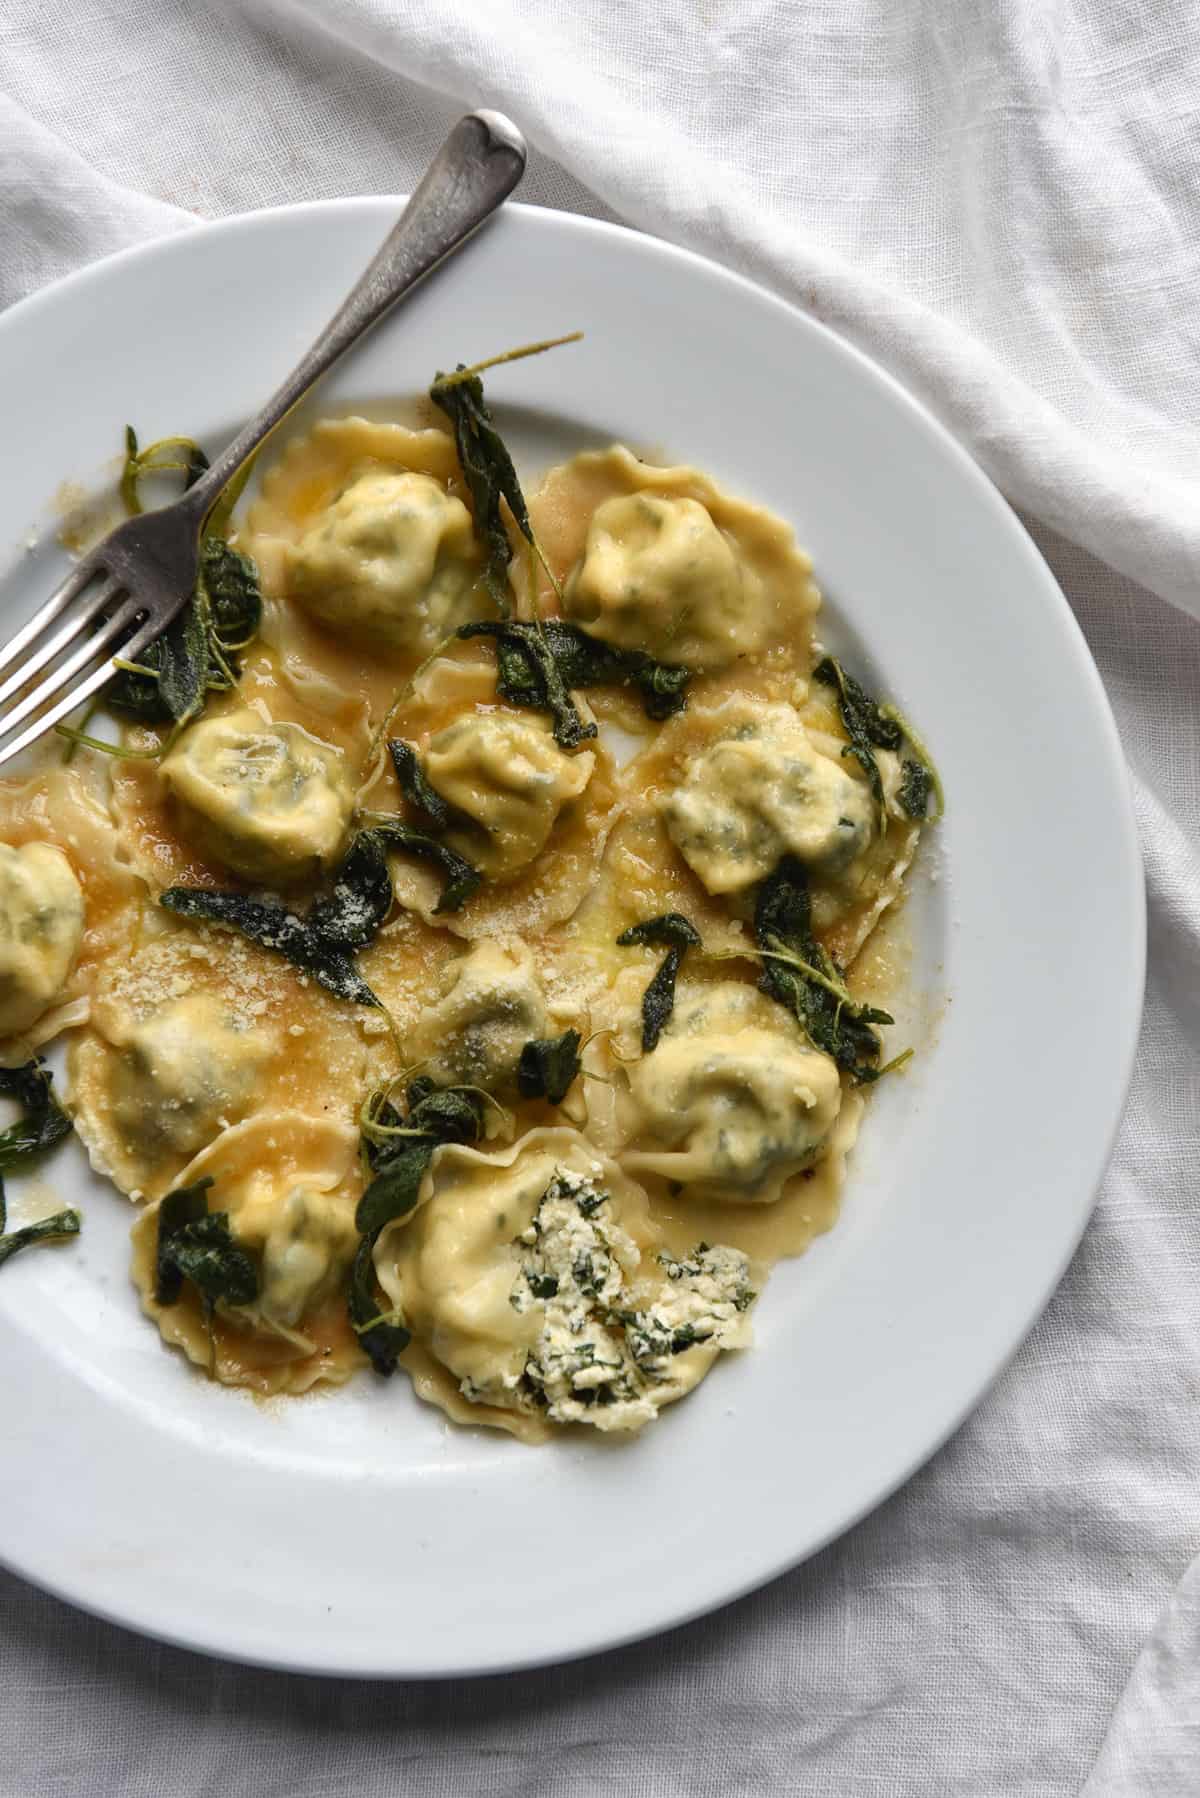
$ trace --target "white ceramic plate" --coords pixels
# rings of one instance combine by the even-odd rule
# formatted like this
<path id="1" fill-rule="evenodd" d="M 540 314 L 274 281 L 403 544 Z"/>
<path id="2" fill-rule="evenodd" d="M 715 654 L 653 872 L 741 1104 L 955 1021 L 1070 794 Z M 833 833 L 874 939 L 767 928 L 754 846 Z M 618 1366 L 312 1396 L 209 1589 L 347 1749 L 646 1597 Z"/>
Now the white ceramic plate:
<path id="1" fill-rule="evenodd" d="M 45 1176 L 87 1213 L 80 1242 L 16 1259 L 0 1278 L 0 1552 L 11 1567 L 71 1601 L 160 1638 L 273 1666 L 361 1675 L 425 1676 L 509 1669 L 598 1650 L 693 1617 L 780 1573 L 844 1530 L 918 1467 L 975 1404 L 1045 1304 L 1083 1229 L 1123 1101 L 1139 1017 L 1145 935 L 1140 874 L 1123 763 L 1100 683 L 1060 591 L 1012 514 L 959 448 L 887 376 L 809 319 L 727 272 L 645 237 L 550 212 L 513 208 L 428 285 L 319 394 L 321 411 L 358 409 L 423 389 L 436 368 L 579 327 L 585 344 L 496 372 L 488 389 L 527 469 L 613 437 L 685 458 L 794 521 L 828 598 L 828 632 L 919 721 L 944 773 L 950 807 L 913 898 L 915 1031 L 936 1024 L 911 1073 L 881 1086 L 853 1160 L 842 1221 L 801 1260 L 778 1267 L 758 1312 L 756 1349 L 722 1363 L 697 1393 L 634 1442 L 568 1441 L 536 1449 L 453 1427 L 414 1399 L 405 1378 L 269 1408 L 199 1380 L 142 1319 L 127 1274 L 128 1209 L 69 1146 Z M 6 631 L 61 571 L 53 496 L 67 478 L 96 491 L 111 480 L 125 420 L 147 440 L 182 429 L 216 449 L 297 357 L 396 217 L 395 201 L 371 199 L 270 211 L 206 227 L 100 264 L 0 318 L 0 381 L 9 454 L 0 491 L 0 611 Z"/>

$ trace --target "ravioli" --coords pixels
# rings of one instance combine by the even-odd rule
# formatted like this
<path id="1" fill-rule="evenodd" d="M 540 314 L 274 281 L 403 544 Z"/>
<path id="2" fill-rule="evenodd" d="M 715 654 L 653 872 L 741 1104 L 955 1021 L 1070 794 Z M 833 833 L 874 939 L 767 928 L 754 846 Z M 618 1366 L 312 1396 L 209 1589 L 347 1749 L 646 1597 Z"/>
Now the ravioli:
<path id="1" fill-rule="evenodd" d="M 332 868 L 346 845 L 354 803 L 354 790 L 342 751 L 321 741 L 294 723 L 265 721 L 247 706 L 202 720 L 191 727 L 161 764 L 161 779 L 176 808 L 182 832 L 208 856 L 254 882 L 291 886 Z"/>
<path id="2" fill-rule="evenodd" d="M 589 895 L 590 928 L 615 934 L 640 919 L 675 910 L 689 917 L 713 952 L 753 954 L 752 925 L 755 887 L 786 853 L 798 854 L 809 869 L 813 925 L 820 940 L 848 969 L 887 909 L 897 901 L 923 826 L 905 815 L 897 802 L 898 758 L 879 753 L 887 809 L 880 815 L 859 764 L 843 755 L 847 740 L 822 702 L 784 703 L 777 683 L 755 695 L 731 678 L 725 696 L 714 702 L 696 701 L 661 727 L 653 741 L 621 770 L 622 804 L 608 841 L 600 878 Z"/>
<path id="3" fill-rule="evenodd" d="M 722 668 L 763 646 L 768 623 L 761 587 L 754 574 L 740 566 L 734 549 L 699 500 L 640 492 L 603 501 L 592 516 L 583 558 L 566 583 L 566 613 L 586 626 L 591 634 L 619 648 L 646 651 L 659 660 L 705 671 Z"/>
<path id="4" fill-rule="evenodd" d="M 605 1432 L 637 1430 L 703 1379 L 721 1350 L 749 1342 L 747 1314 L 755 1296 L 747 1259 L 737 1251 L 700 1245 L 689 1262 L 658 1254 L 661 1246 L 642 1191 L 572 1130 L 534 1130 L 512 1148 L 490 1156 L 455 1146 L 438 1151 L 412 1220 L 388 1226 L 375 1249 L 376 1274 L 397 1312 L 449 1373 L 482 1422 L 502 1424 L 504 1412 L 522 1413 L 552 1424 L 586 1424 Z"/>
<path id="5" fill-rule="evenodd" d="M 7 988 L 8 1024 L 0 1023 L 0 1063 L 22 1063 L 58 1034 L 87 1022 L 96 985 L 106 964 L 127 954 L 139 907 L 139 883 L 124 859 L 119 832 L 112 816 L 102 769 L 63 766 L 51 749 L 29 777 L 0 782 L 0 834 L 8 893 L 4 906 L 12 929 L 0 949 L 0 1004 Z M 44 927 L 34 925 L 32 940 L 27 934 L 38 912 L 49 908 Z"/>
<path id="6" fill-rule="evenodd" d="M 62 992 L 83 939 L 84 905 L 82 888 L 64 852 L 50 844 L 30 843 L 16 849 L 0 842 L 0 1038 L 24 1032 L 37 1022 Z"/>
<path id="7" fill-rule="evenodd" d="M 551 574 L 563 596 L 561 609 L 593 635 L 620 648 L 638 650 L 693 672 L 692 694 L 704 699 L 733 673 L 744 686 L 772 688 L 809 671 L 812 622 L 821 603 L 810 562 L 783 521 L 766 510 L 732 496 L 696 468 L 643 461 L 622 446 L 583 453 L 547 472 L 529 498 L 530 517 L 550 570 L 529 600 L 545 616 L 561 610 Z M 607 714 L 644 734 L 646 721 L 626 695 L 609 693 L 594 700 Z"/>
<path id="8" fill-rule="evenodd" d="M 154 1297 L 158 1206 L 148 1207 L 134 1228 L 133 1276 L 145 1309 L 168 1342 L 224 1383 L 266 1393 L 304 1392 L 319 1383 L 342 1384 L 363 1362 L 346 1319 L 342 1289 L 357 1242 L 353 1215 L 361 1187 L 353 1128 L 303 1114 L 282 1112 L 273 1117 L 247 1120 L 228 1129 L 180 1172 L 180 1186 L 210 1178 L 209 1209 L 228 1215 L 233 1240 L 250 1254 L 258 1276 L 258 1298 L 245 1307 L 219 1304 L 212 1319 L 207 1318 L 194 1288 L 186 1284 L 177 1303 L 162 1307 Z"/>
<path id="9" fill-rule="evenodd" d="M 357 1106 L 366 1060 L 362 1013 L 343 1004 L 271 953 L 225 930 L 177 925 L 156 908 L 147 909 L 141 922 L 144 939 L 128 959 L 107 964 L 95 987 L 88 1022 L 69 1047 L 68 1101 L 80 1136 L 95 1167 L 135 1200 L 156 1197 L 176 1183 L 187 1162 L 229 1126 L 246 1117 L 301 1110 L 349 1120 Z"/>
<path id="10" fill-rule="evenodd" d="M 619 1158 L 632 1173 L 659 1175 L 701 1198 L 737 1204 L 770 1204 L 779 1197 L 788 1178 L 815 1162 L 828 1141 L 842 1103 L 841 1080 L 833 1059 L 808 1045 L 784 1009 L 742 982 L 720 981 L 680 991 L 672 1018 L 653 1053 L 644 1054 L 627 1069 L 626 1141 Z"/>
<path id="11" fill-rule="evenodd" d="M 442 999 L 421 1016 L 407 1041 L 425 1073 L 440 1085 L 468 1085 L 510 1099 L 515 1096 L 517 1064 L 526 1041 L 548 1035 L 547 1013 L 532 954 L 526 945 L 515 940 L 507 944 L 482 941 L 447 967 L 448 986 Z"/>
<path id="12" fill-rule="evenodd" d="M 363 635 L 321 622 L 295 599 L 291 585 L 301 542 L 324 528 L 341 497 L 362 478 L 420 476 L 455 504 L 439 511 L 443 521 L 460 519 L 467 492 L 450 435 L 439 429 L 411 429 L 402 424 L 349 417 L 320 420 L 310 431 L 293 439 L 263 474 L 260 493 L 251 505 L 237 544 L 260 565 L 264 597 L 262 640 L 278 660 L 281 680 L 301 702 L 333 714 L 346 702 L 363 706 L 377 724 L 384 717 L 404 680 L 441 640 L 427 631 L 448 635 L 458 622 L 495 614 L 475 562 L 475 584 L 455 596 L 444 616 L 414 618 L 399 639 L 382 633 L 365 642 Z M 447 546 L 443 541 L 433 562 L 446 558 Z M 451 532 L 451 548 L 459 539 Z"/>
<path id="13" fill-rule="evenodd" d="M 283 1047 L 278 1025 L 242 1023 L 229 1005 L 214 994 L 199 992 L 171 1000 L 140 1017 L 130 1013 L 110 1019 L 106 1033 L 76 1047 L 72 1101 L 79 1115 L 79 1127 L 98 1164 L 124 1191 L 139 1195 L 163 1189 L 199 1150 L 249 1110 L 266 1065 Z"/>
<path id="14" fill-rule="evenodd" d="M 556 746 L 549 726 L 541 720 L 491 709 L 465 713 L 431 737 L 425 749 L 427 772 L 434 787 L 465 821 L 447 831 L 447 840 L 493 880 L 506 880 L 525 870 L 545 848 L 562 810 L 583 793 L 596 765 L 595 753 L 584 750 L 568 756 Z"/>
<path id="15" fill-rule="evenodd" d="M 527 940 L 573 915 L 592 879 L 612 820 L 616 786 L 611 755 L 595 741 L 571 756 L 559 750 L 544 719 L 499 701 L 494 667 L 474 646 L 464 646 L 462 656 L 436 656 L 417 676 L 410 691 L 392 713 L 389 730 L 415 745 L 431 784 L 464 818 L 446 832 L 446 840 L 489 876 L 468 903 L 456 913 L 434 913 L 443 882 L 429 867 L 397 858 L 393 865 L 394 886 L 401 905 L 415 909 L 424 920 L 469 938 L 518 936 Z M 399 800 L 391 774 L 365 791 L 363 803 L 390 811 Z"/>
<path id="16" fill-rule="evenodd" d="M 358 475 L 286 555 L 287 591 L 306 612 L 328 628 L 350 635 L 369 647 L 380 644 L 425 655 L 471 616 L 471 590 L 481 564 L 467 507 L 428 474 L 377 470 Z"/>
<path id="17" fill-rule="evenodd" d="M 851 777 L 844 760 L 836 760 L 815 748 L 793 708 L 777 706 L 731 707 L 717 737 L 690 762 L 683 780 L 663 799 L 662 812 L 670 839 L 712 895 L 742 892 L 767 877 L 787 853 L 824 876 L 842 875 L 871 844 L 879 824 L 875 802 L 864 780 Z"/>

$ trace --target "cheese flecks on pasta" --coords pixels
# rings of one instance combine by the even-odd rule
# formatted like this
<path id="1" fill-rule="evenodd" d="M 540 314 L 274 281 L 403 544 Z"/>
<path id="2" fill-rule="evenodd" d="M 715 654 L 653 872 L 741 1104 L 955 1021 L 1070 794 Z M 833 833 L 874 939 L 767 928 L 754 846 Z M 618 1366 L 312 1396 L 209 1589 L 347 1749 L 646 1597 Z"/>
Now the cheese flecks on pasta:
<path id="1" fill-rule="evenodd" d="M 670 838 L 711 894 L 738 893 L 767 877 L 787 852 L 823 876 L 839 875 L 872 844 L 876 828 L 875 806 L 867 783 L 849 774 L 844 763 L 817 751 L 793 709 L 784 705 L 737 708 L 717 739 L 692 759 L 682 782 L 664 798 L 662 813 Z"/>
<path id="2" fill-rule="evenodd" d="M 471 823 L 447 832 L 448 840 L 493 879 L 503 879 L 524 870 L 546 847 L 562 809 L 585 791 L 595 766 L 596 756 L 589 750 L 569 756 L 556 746 L 550 727 L 539 719 L 514 717 L 496 710 L 480 710 L 462 715 L 431 738 L 426 751 L 426 771 L 434 788 Z"/>
<path id="3" fill-rule="evenodd" d="M 344 849 L 354 804 L 353 786 L 344 754 L 292 722 L 265 723 L 253 710 L 243 707 L 197 722 L 161 763 L 161 777 L 178 811 L 180 827 L 204 852 L 247 878 L 269 884 L 290 884 L 332 867 Z"/>
<path id="4" fill-rule="evenodd" d="M 113 1121 L 128 1145 L 150 1161 L 163 1151 L 189 1156 L 247 1111 L 253 1102 L 258 1076 L 276 1049 L 271 1028 L 239 1023 L 216 995 L 200 993 L 169 1002 L 114 1034 L 115 1055 L 110 1056 L 110 1104 Z"/>
<path id="5" fill-rule="evenodd" d="M 781 1008 L 749 985 L 722 980 L 679 995 L 673 1017 L 655 1050 L 628 1067 L 629 1135 L 621 1163 L 633 1171 L 661 1175 L 701 1198 L 740 1203 L 768 1204 L 779 1197 L 787 1177 L 812 1164 L 823 1149 L 840 1109 L 842 1094 L 837 1067 L 830 1057 L 809 1047 Z"/>
<path id="6" fill-rule="evenodd" d="M 596 508 L 589 527 L 584 558 L 568 581 L 565 595 L 568 612 L 596 636 L 620 648 L 646 651 L 657 659 L 703 671 L 719 669 L 763 646 L 769 620 L 769 608 L 760 581 L 739 559 L 705 507 L 695 499 L 641 492 L 608 499 Z"/>
<path id="7" fill-rule="evenodd" d="M 540 1414 L 555 1424 L 586 1423 L 603 1430 L 636 1430 L 703 1378 L 721 1349 L 744 1345 L 749 1339 L 747 1312 L 753 1300 L 746 1257 L 732 1249 L 700 1247 L 687 1262 L 661 1256 L 644 1194 L 573 1131 L 535 1130 L 513 1149 L 493 1156 L 458 1148 L 440 1150 L 413 1221 L 388 1228 L 376 1249 L 376 1267 L 383 1287 L 416 1334 L 457 1379 L 463 1395 L 479 1406 Z"/>
<path id="8" fill-rule="evenodd" d="M 516 1092 L 516 1066 L 525 1042 L 548 1034 L 547 1013 L 531 950 L 520 942 L 505 946 L 485 940 L 448 967 L 449 986 L 441 1001 L 421 1015 L 411 1040 L 414 1051 L 423 1055 L 423 1070 L 440 1085 L 469 1084 L 508 1098 Z"/>
<path id="9" fill-rule="evenodd" d="M 62 990 L 80 948 L 84 926 L 84 902 L 81 886 L 65 854 L 58 848 L 42 843 L 29 843 L 17 849 L 0 843 L 0 1038 L 26 1031 L 44 1014 Z"/>
<path id="10" fill-rule="evenodd" d="M 471 589 L 480 567 L 470 514 L 462 502 L 426 473 L 377 470 L 359 475 L 288 552 L 286 577 L 289 593 L 310 615 L 337 632 L 424 655 L 472 615 Z"/>

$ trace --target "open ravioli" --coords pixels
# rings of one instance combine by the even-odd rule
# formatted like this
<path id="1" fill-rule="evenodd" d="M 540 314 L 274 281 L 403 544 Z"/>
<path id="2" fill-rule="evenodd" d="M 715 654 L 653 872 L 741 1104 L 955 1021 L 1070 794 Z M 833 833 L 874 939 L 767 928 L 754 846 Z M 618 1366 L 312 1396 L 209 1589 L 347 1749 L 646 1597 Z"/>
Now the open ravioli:
<path id="1" fill-rule="evenodd" d="M 206 854 L 250 880 L 273 885 L 290 885 L 332 868 L 345 846 L 354 805 L 354 790 L 344 753 L 291 722 L 266 722 L 254 711 L 244 706 L 193 725 L 161 764 L 161 778 L 177 811 L 180 828 Z"/>
<path id="2" fill-rule="evenodd" d="M 554 1424 L 586 1423 L 604 1431 L 635 1431 L 700 1382 L 722 1349 L 743 1346 L 750 1340 L 747 1313 L 755 1297 L 747 1258 L 735 1250 L 701 1245 L 684 1261 L 663 1252 L 643 1192 L 578 1134 L 564 1129 L 534 1130 L 513 1148 L 491 1155 L 456 1146 L 438 1150 L 412 1218 L 387 1227 L 375 1249 L 375 1269 L 385 1292 L 416 1337 L 451 1376 L 481 1422 L 500 1423 L 506 1411 Z"/>
<path id="3" fill-rule="evenodd" d="M 61 994 L 82 942 L 84 923 L 84 903 L 81 885 L 61 848 L 41 843 L 28 843 L 16 849 L 0 842 L 0 1038 L 24 1032 L 37 1022 Z"/>
<path id="4" fill-rule="evenodd" d="M 547 1012 L 532 953 L 526 945 L 514 940 L 506 944 L 484 941 L 447 966 L 447 988 L 441 1000 L 422 1015 L 407 1044 L 427 1075 L 441 1085 L 467 1084 L 509 1099 L 516 1093 L 516 1068 L 525 1042 L 548 1035 Z"/>
<path id="5" fill-rule="evenodd" d="M 821 753 L 813 744 L 793 708 L 781 705 L 734 705 L 728 707 L 715 739 L 689 762 L 684 779 L 664 798 L 662 810 L 670 838 L 711 894 L 738 893 L 763 880 L 789 852 L 810 869 L 829 876 L 841 874 L 870 846 L 878 827 L 877 809 L 865 780 L 852 777 L 844 761 Z"/>
<path id="6" fill-rule="evenodd" d="M 256 1273 L 257 1296 L 246 1305 L 218 1304 L 210 1320 L 194 1287 L 185 1284 L 175 1304 L 159 1305 L 155 1295 L 159 1205 L 149 1207 L 134 1228 L 133 1276 L 148 1314 L 155 1320 L 165 1340 L 224 1382 L 264 1392 L 301 1392 L 320 1382 L 343 1383 L 362 1362 L 345 1316 L 342 1289 L 358 1241 L 353 1217 L 361 1186 L 357 1168 L 356 1135 L 349 1125 L 287 1112 L 256 1117 L 227 1129 L 183 1170 L 177 1185 L 190 1185 L 208 1178 L 208 1210 L 226 1215 L 234 1243 L 249 1255 Z"/>
<path id="7" fill-rule="evenodd" d="M 672 1018 L 655 1049 L 625 1069 L 628 1086 L 622 1165 L 634 1172 L 659 1175 L 701 1198 L 739 1204 L 769 1204 L 778 1198 L 790 1176 L 812 1165 L 825 1148 L 842 1104 L 842 1086 L 834 1060 L 809 1046 L 785 1011 L 746 982 L 720 981 L 680 990 Z"/>

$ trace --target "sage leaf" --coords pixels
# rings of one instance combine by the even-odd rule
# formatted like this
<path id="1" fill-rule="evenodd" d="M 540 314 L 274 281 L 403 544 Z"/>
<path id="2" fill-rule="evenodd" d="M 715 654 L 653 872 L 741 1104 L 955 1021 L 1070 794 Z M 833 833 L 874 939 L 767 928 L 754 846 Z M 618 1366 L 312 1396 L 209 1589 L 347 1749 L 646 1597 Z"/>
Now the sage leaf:
<path id="1" fill-rule="evenodd" d="M 373 1263 L 374 1238 L 364 1235 L 359 1244 L 352 1265 L 347 1294 L 347 1310 L 360 1345 L 367 1354 L 376 1373 L 386 1379 L 394 1373 L 399 1357 L 411 1342 L 411 1332 L 394 1316 L 380 1312 Z"/>
<path id="2" fill-rule="evenodd" d="M 807 871 L 795 857 L 786 856 L 758 889 L 753 927 L 764 966 L 759 988 L 791 1012 L 814 1046 L 826 1053 L 860 1084 L 878 1079 L 881 1044 L 875 1026 L 893 1024 L 894 1018 L 884 1010 L 856 1004 L 846 988 L 844 973 L 813 935 Z"/>
<path id="3" fill-rule="evenodd" d="M 435 915 L 458 911 L 478 890 L 484 879 L 481 871 L 448 845 L 398 821 L 374 822 L 369 834 L 376 836 L 387 849 L 416 856 L 435 864 L 447 878 L 434 909 Z"/>
<path id="4" fill-rule="evenodd" d="M 53 1089 L 52 1076 L 43 1059 L 36 1057 L 23 1065 L 13 1068 L 0 1068 L 0 1095 L 14 1100 L 22 1107 L 22 1116 L 0 1134 L 0 1235 L 5 1231 L 7 1214 L 4 1174 L 19 1168 L 58 1145 L 72 1130 L 71 1121 L 59 1105 Z M 28 1242 L 41 1239 L 29 1236 Z"/>
<path id="5" fill-rule="evenodd" d="M 409 743 L 399 739 L 389 740 L 388 747 L 401 791 L 408 803 L 425 816 L 435 828 L 444 830 L 455 821 L 455 810 L 434 788 L 425 774 L 416 751 Z"/>
<path id="6" fill-rule="evenodd" d="M 498 691 L 511 703 L 547 711 L 551 716 L 555 742 L 568 753 L 597 736 L 597 724 L 583 722 L 553 648 L 549 624 L 542 625 L 511 622 L 478 621 L 461 627 L 458 634 L 465 639 L 485 635 L 496 640 L 498 663 Z"/>
<path id="7" fill-rule="evenodd" d="M 308 928 L 306 921 L 280 904 L 254 899 L 242 894 L 176 886 L 161 893 L 158 903 L 173 913 L 190 920 L 223 925 L 281 955 L 337 997 L 357 1004 L 378 1006 L 376 995 L 358 972 L 349 949 Z"/>
<path id="8" fill-rule="evenodd" d="M 170 1240 L 186 1225 L 197 1222 L 208 1213 L 207 1192 L 214 1183 L 212 1176 L 206 1176 L 190 1186 L 172 1189 L 161 1199 L 157 1220 L 155 1297 L 159 1305 L 168 1306 L 177 1302 L 182 1289 L 183 1275 L 169 1254 Z"/>
<path id="9" fill-rule="evenodd" d="M 653 1051 L 673 1013 L 677 975 L 687 949 L 701 946 L 701 937 L 689 920 L 680 913 L 668 913 L 634 924 L 616 938 L 617 946 L 665 946 L 668 953 L 646 989 L 642 1003 L 642 1048 L 645 1055 Z"/>
<path id="10" fill-rule="evenodd" d="M 529 1099 L 545 1098 L 555 1105 L 561 1104 L 581 1070 L 580 1048 L 582 1040 L 580 1032 L 572 1027 L 557 1038 L 528 1040 L 522 1047 L 517 1066 L 517 1083 L 520 1096 Z"/>
<path id="11" fill-rule="evenodd" d="M 528 510 L 510 454 L 499 433 L 484 398 L 483 383 L 478 374 L 466 373 L 466 365 L 459 364 L 454 377 L 439 371 L 430 390 L 430 399 L 447 417 L 452 425 L 458 458 L 470 493 L 475 533 L 485 554 L 485 581 L 492 599 L 504 616 L 511 610 L 508 568 L 512 551 L 503 516 L 503 502 L 507 504 L 520 533 L 532 545 L 534 541 Z"/>
<path id="12" fill-rule="evenodd" d="M 194 1284 L 209 1312 L 219 1302 L 232 1306 L 250 1305 L 258 1296 L 259 1280 L 255 1263 L 233 1237 L 227 1213 L 208 1210 L 208 1191 L 214 1182 L 207 1176 L 189 1187 L 175 1189 L 164 1197 L 159 1207 L 156 1252 L 156 1301 L 166 1307 L 179 1301 L 185 1280 Z"/>
<path id="13" fill-rule="evenodd" d="M 571 749 L 596 734 L 595 725 L 584 726 L 571 697 L 571 691 L 602 687 L 633 686 L 638 690 L 646 715 L 659 722 L 684 708 L 691 670 L 660 663 L 642 652 L 617 649 L 593 637 L 577 625 L 557 618 L 541 622 L 479 621 L 459 628 L 462 638 L 485 636 L 496 642 L 498 692 L 512 705 L 548 711 L 554 720 L 555 736 L 561 747 Z"/>
<path id="14" fill-rule="evenodd" d="M 0 1266 L 23 1249 L 44 1241 L 65 1238 L 79 1234 L 82 1220 L 78 1210 L 69 1208 L 8 1233 L 0 1234 Z"/>
<path id="15" fill-rule="evenodd" d="M 72 1131 L 71 1121 L 59 1105 L 53 1089 L 52 1076 L 43 1059 L 35 1058 L 17 1068 L 0 1068 L 0 1095 L 17 1101 L 23 1109 L 23 1116 L 0 1134 L 0 1174 L 16 1168 L 28 1158 L 52 1149 Z M 0 1229 L 4 1218 L 0 1213 Z"/>
<path id="16" fill-rule="evenodd" d="M 930 797 L 934 786 L 933 776 L 924 763 L 912 758 L 906 758 L 902 765 L 902 776 L 898 796 L 900 805 L 909 817 L 915 820 L 922 820 L 927 816 Z"/>

